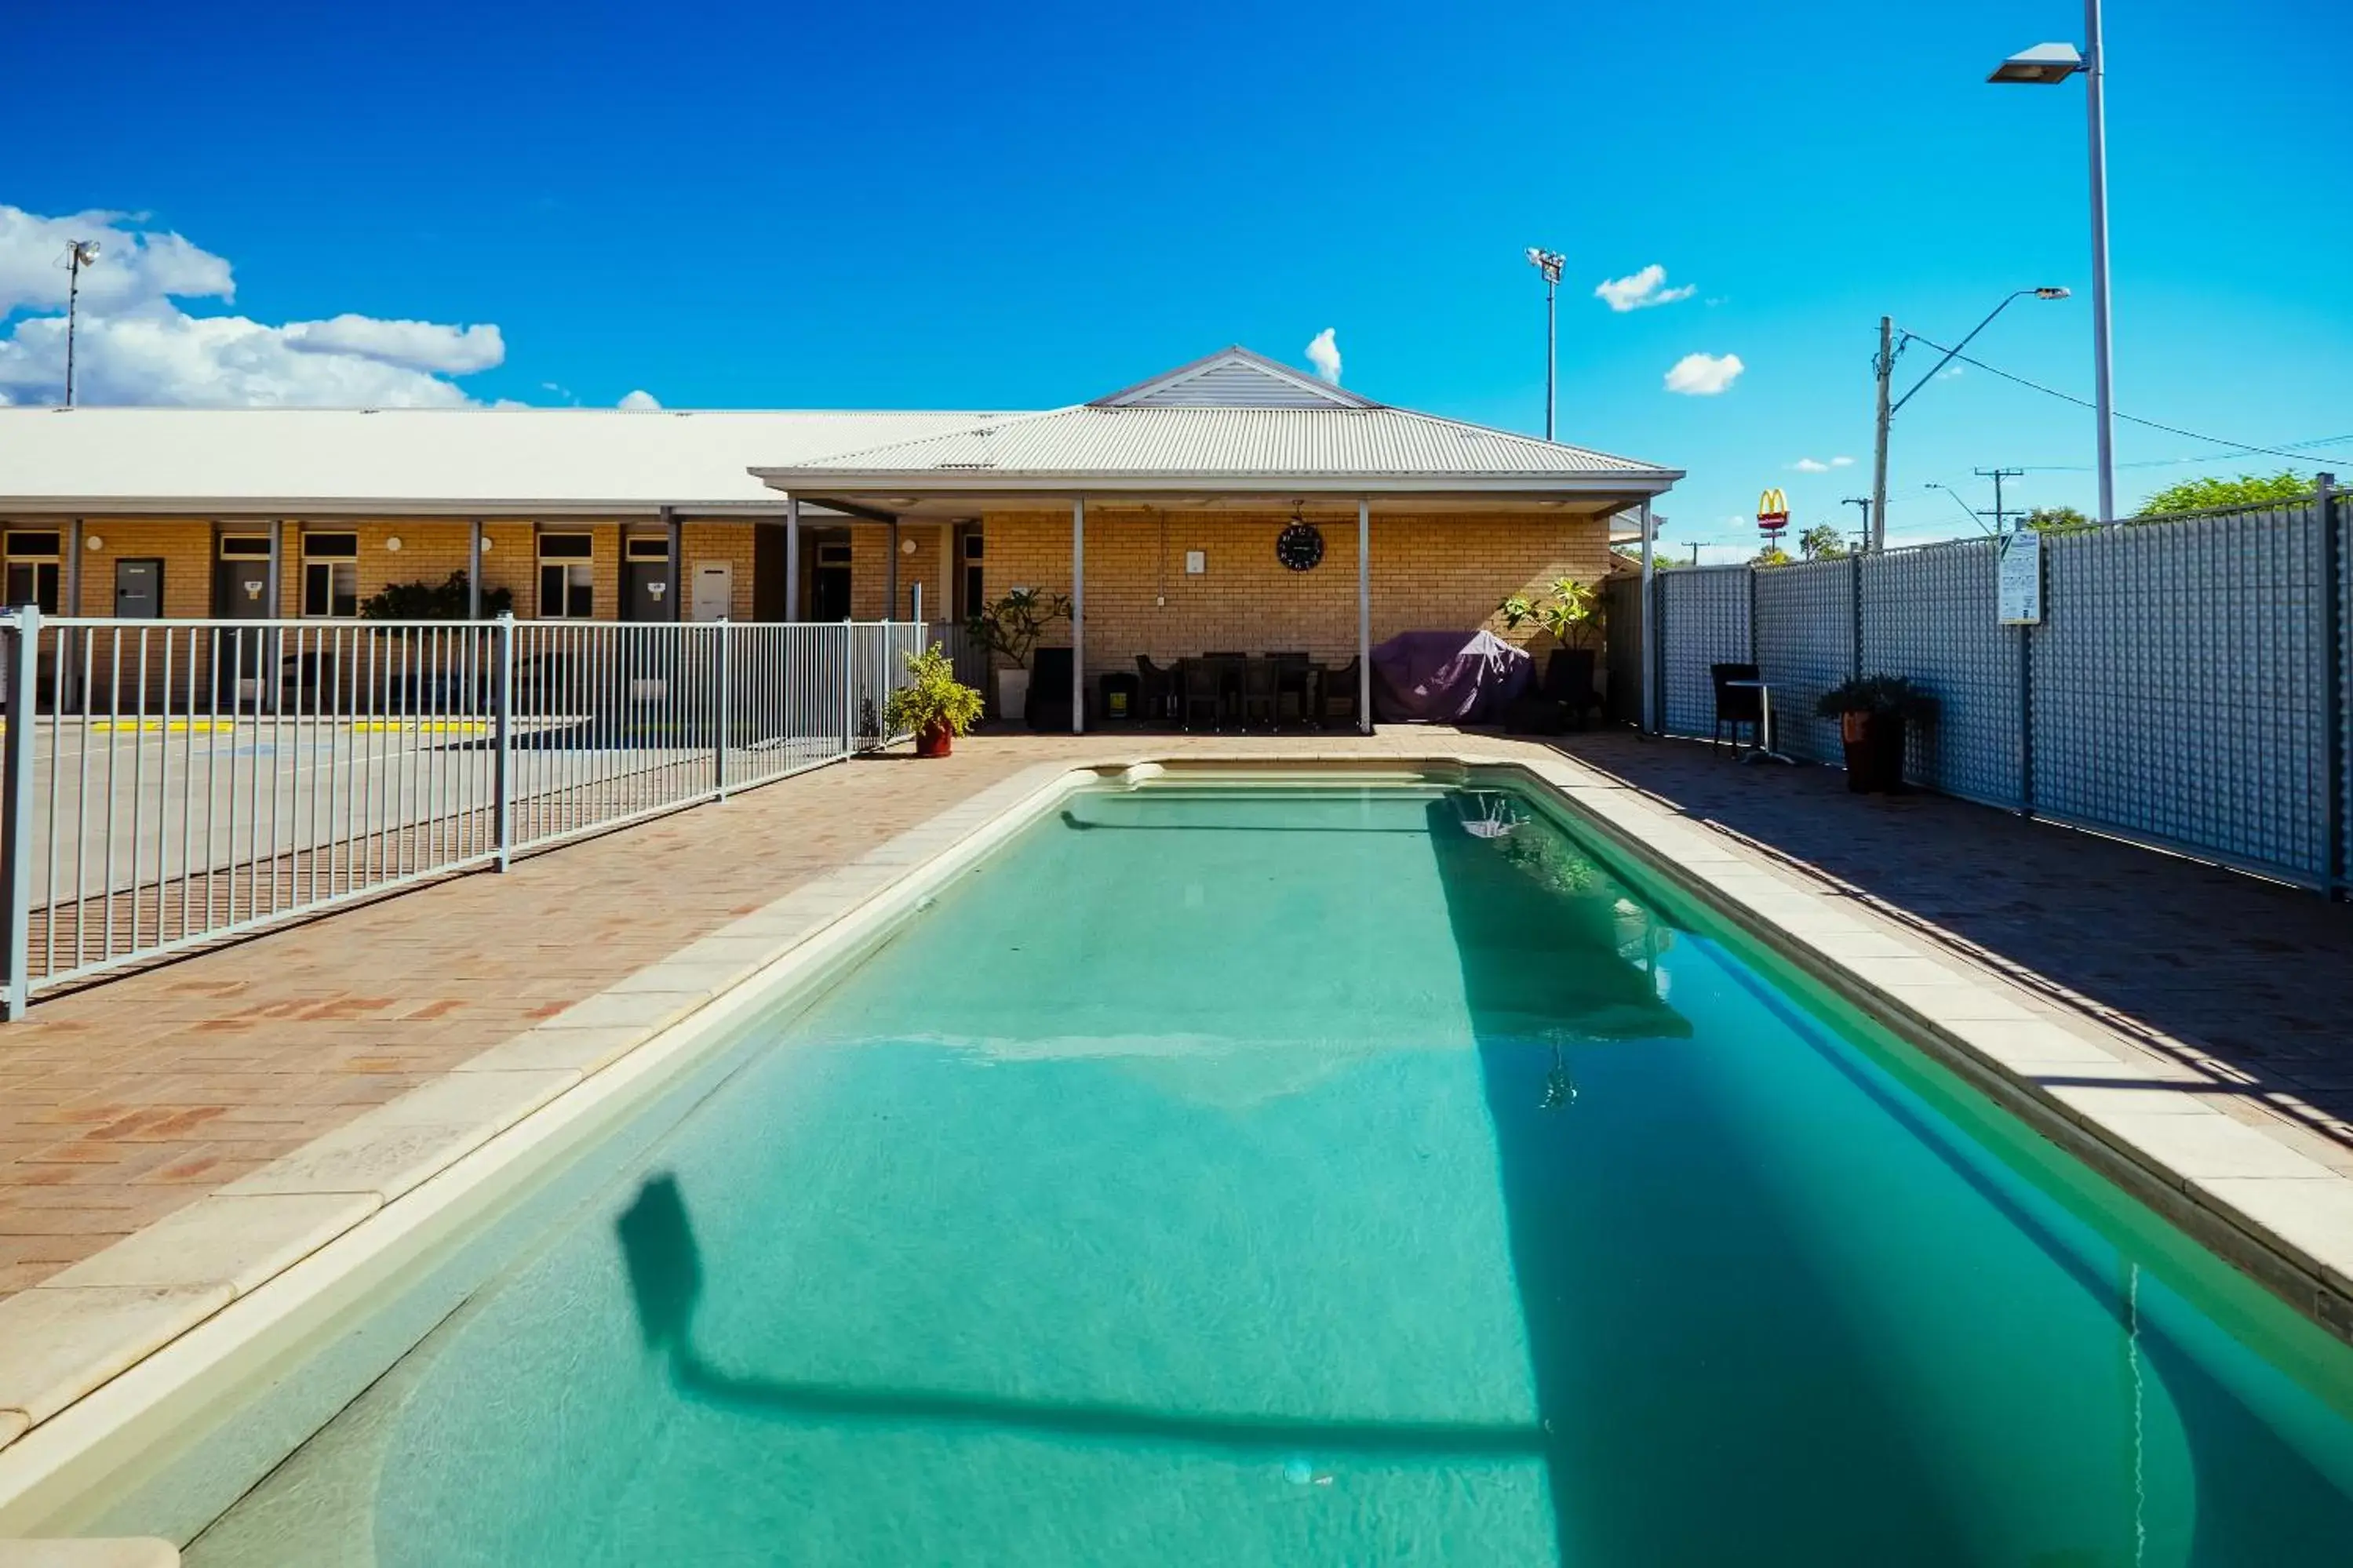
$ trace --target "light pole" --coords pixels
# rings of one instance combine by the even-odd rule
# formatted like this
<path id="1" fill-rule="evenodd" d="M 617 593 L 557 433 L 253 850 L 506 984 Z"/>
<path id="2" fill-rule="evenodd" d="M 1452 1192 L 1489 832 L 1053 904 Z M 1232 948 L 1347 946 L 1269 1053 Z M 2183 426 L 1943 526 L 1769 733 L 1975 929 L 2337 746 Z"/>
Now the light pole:
<path id="1" fill-rule="evenodd" d="M 2057 86 L 2079 72 L 2086 77 L 2093 280 L 2093 322 L 2099 522 L 2113 521 L 2114 506 L 2109 289 L 2104 102 L 2105 63 L 2102 33 L 2101 0 L 2084 0 L 2084 43 L 2081 50 L 2065 43 L 2042 43 L 2007 58 L 1989 76 L 1989 82 Z"/>
<path id="2" fill-rule="evenodd" d="M 1906 331 L 1900 342 L 1891 342 L 1892 321 L 1884 316 L 1880 322 L 1881 348 L 1874 363 L 1877 382 L 1877 410 L 1874 444 L 1873 483 L 1871 511 L 1872 550 L 1883 550 L 1887 460 L 1892 417 L 2016 300 L 2030 296 L 2048 301 L 2070 298 L 2070 289 L 2047 286 L 2015 290 L 2002 300 L 1901 397 L 1890 402 L 1890 385 L 1894 355 L 1913 336 Z"/>
<path id="3" fill-rule="evenodd" d="M 1548 442 L 1555 437 L 1556 340 L 1556 293 L 1566 259 L 1562 254 L 1536 247 L 1528 247 L 1525 252 L 1526 260 L 1543 273 L 1546 285 L 1547 331 L 1546 364 L 1546 410 L 1545 437 Z"/>
<path id="4" fill-rule="evenodd" d="M 100 243 L 96 241 L 69 240 L 67 261 L 69 273 L 69 316 L 65 374 L 64 405 L 69 408 L 74 403 L 75 340 L 77 322 L 79 275 L 83 267 L 94 264 L 100 254 Z"/>

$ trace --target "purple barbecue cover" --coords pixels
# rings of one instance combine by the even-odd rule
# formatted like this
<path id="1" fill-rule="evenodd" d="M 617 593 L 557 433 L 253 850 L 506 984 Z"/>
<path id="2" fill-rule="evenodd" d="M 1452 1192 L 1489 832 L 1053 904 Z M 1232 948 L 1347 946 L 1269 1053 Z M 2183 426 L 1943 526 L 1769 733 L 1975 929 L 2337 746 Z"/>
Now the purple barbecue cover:
<path id="1" fill-rule="evenodd" d="M 1400 633 L 1372 649 L 1376 718 L 1381 721 L 1482 722 L 1495 719 L 1508 702 L 1524 693 L 1533 679 L 1533 660 L 1525 652 L 1484 630 L 1466 634 L 1460 631 L 1418 631 Z"/>

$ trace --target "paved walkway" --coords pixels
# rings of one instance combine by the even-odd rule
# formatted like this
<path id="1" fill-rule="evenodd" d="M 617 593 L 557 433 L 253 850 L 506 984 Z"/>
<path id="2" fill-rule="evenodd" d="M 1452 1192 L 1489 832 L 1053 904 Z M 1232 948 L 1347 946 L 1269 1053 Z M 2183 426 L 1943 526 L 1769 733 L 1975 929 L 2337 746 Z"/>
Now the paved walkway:
<path id="1" fill-rule="evenodd" d="M 2208 1096 L 2245 1121 L 2269 1112 L 2309 1135 L 2288 1140 L 2324 1162 L 2353 1171 L 2353 910 L 2306 892 L 1947 797 L 1918 794 L 1890 797 L 1850 795 L 1842 773 L 1820 767 L 1743 766 L 1704 742 L 1647 739 L 1616 730 L 1569 737 L 1565 751 L 1780 858 L 1810 879 L 1829 879 L 1883 914 L 1936 936 L 2059 1006 L 2079 1013 L 2211 1080 Z"/>
<path id="2" fill-rule="evenodd" d="M 849 763 L 522 862 L 508 876 L 471 875 L 35 1005 L 26 1021 L 0 1029 L 0 1297 L 25 1288 L 501 1042 L 1035 762 L 1121 755 L 1335 751 L 1398 755 L 1451 748 L 1450 735 L 1398 728 L 1370 739 L 978 737 L 939 763 L 892 756 Z M 2335 1011 L 2353 994 L 2353 915 L 2313 897 L 1938 797 L 1852 798 L 1828 770 L 1738 768 L 1700 745 L 1608 732 L 1570 739 L 1571 753 L 1737 834 L 1821 868 L 1869 909 L 1929 928 L 2034 989 L 2052 1008 L 2082 1010 L 2195 1068 L 2242 1119 L 2294 1118 L 2291 1141 L 2353 1170 L 2353 1039 Z"/>

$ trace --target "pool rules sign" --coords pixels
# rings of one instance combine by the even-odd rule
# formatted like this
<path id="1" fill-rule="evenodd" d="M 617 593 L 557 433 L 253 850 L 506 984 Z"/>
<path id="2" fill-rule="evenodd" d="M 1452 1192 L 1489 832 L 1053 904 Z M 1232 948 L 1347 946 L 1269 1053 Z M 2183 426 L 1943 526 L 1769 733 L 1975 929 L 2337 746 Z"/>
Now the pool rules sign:
<path id="1" fill-rule="evenodd" d="M 2022 529 L 2004 536 L 2000 542 L 1998 574 L 1999 623 L 2005 625 L 2037 625 L 2042 621 L 2042 533 L 2031 529 Z"/>

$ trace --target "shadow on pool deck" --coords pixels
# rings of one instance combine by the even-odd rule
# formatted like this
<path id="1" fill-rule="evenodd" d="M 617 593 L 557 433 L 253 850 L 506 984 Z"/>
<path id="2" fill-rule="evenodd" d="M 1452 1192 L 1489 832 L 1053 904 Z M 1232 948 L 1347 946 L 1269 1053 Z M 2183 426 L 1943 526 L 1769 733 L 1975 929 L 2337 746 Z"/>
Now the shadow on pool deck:
<path id="1" fill-rule="evenodd" d="M 1882 913 L 1928 931 L 1983 963 L 2211 1079 L 2201 1092 L 2243 1096 L 2338 1146 L 2340 1166 L 2353 1169 L 2353 1035 L 2343 1001 L 2353 994 L 2353 913 L 2312 893 L 1931 793 L 1888 797 L 1850 795 L 1841 772 L 1823 767 L 1744 767 L 1704 742 L 1648 739 L 1613 729 L 1565 738 L 1561 751 L 1831 882 Z"/>

